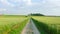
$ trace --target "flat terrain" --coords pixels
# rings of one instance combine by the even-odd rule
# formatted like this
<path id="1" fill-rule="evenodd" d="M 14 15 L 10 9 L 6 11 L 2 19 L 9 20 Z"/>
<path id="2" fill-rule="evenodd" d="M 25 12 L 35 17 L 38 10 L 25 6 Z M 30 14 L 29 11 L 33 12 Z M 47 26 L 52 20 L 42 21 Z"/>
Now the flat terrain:
<path id="1" fill-rule="evenodd" d="M 47 16 L 33 16 L 33 18 L 46 24 L 60 24 L 60 17 L 56 16 L 58 17 L 50 16 L 51 17 Z"/>
<path id="2" fill-rule="evenodd" d="M 55 17 L 57 16 L 34 16 L 32 18 L 35 20 L 33 21 L 37 23 L 35 23 L 38 29 L 40 30 L 44 30 L 46 32 L 41 34 L 46 34 L 44 33 L 48 34 L 60 34 L 60 17 L 59 16 Z"/>
<path id="3" fill-rule="evenodd" d="M 23 16 L 0 16 L 0 34 L 19 34 L 20 32 L 21 30 L 22 32 L 23 27 L 24 27 L 28 20 L 27 17 Z"/>
<path id="4" fill-rule="evenodd" d="M 56 17 L 56 16 L 19 16 L 19 15 L 6 15 L 6 16 L 0 16 L 0 34 L 21 34 L 23 30 L 23 32 L 25 27 L 27 27 L 28 29 L 26 30 L 25 31 L 27 31 L 28 29 L 31 29 L 32 30 L 33 29 L 33 32 L 37 33 L 39 31 L 40 32 L 40 34 L 60 34 L 60 17 L 59 17 L 58 16 Z M 27 25 L 27 23 L 29 23 L 29 26 L 28 27 L 26 26 Z M 30 19 L 32 19 L 32 21 L 29 21 Z M 34 25 L 36 25 L 34 26 Z M 39 30 L 37 31 L 37 30 Z M 31 18 L 32 17 L 32 18 Z M 28 22 L 29 21 L 29 22 Z M 33 22 L 32 22 L 33 21 Z M 37 29 L 37 30 L 36 29 Z"/>
<path id="5" fill-rule="evenodd" d="M 21 34 L 41 34 L 37 28 L 31 18 L 30 20 L 26 25 Z"/>

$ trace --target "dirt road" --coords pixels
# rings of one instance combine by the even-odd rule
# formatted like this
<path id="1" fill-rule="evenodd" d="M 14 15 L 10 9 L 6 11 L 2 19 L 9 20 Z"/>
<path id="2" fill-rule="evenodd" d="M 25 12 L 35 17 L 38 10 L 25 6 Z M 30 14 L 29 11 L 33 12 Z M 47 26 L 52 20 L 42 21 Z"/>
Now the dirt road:
<path id="1" fill-rule="evenodd" d="M 30 20 L 26 25 L 23 30 L 21 34 L 40 34 L 40 33 L 31 19 Z"/>

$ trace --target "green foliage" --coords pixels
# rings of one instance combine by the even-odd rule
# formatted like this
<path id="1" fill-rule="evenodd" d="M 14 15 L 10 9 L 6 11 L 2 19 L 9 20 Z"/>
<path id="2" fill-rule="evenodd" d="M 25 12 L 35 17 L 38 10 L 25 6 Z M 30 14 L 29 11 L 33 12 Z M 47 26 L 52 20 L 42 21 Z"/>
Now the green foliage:
<path id="1" fill-rule="evenodd" d="M 23 29 L 27 23 L 28 19 L 26 20 L 25 20 L 21 23 L 19 23 L 12 27 L 10 32 L 8 33 L 11 34 L 21 34 L 21 33 Z M 18 27 L 15 27 L 16 26 Z M 14 27 L 14 28 L 13 29 L 13 27 Z"/>
<path id="2" fill-rule="evenodd" d="M 42 23 L 44 22 L 40 22 L 34 19 L 32 19 L 34 22 L 36 26 L 40 32 L 42 34 L 57 34 L 56 31 L 57 30 L 53 28 L 48 26 L 49 25 Z"/>
<path id="3" fill-rule="evenodd" d="M 36 26 L 39 30 L 41 32 L 42 30 L 42 34 L 60 34 L 59 31 L 60 33 L 59 29 L 60 31 L 60 17 L 53 17 L 41 16 L 32 16 L 34 22 Z"/>
<path id="4" fill-rule="evenodd" d="M 58 34 L 60 34 L 60 26 L 58 24 L 60 24 L 60 17 L 47 17 L 39 14 L 32 14 L 32 15 L 31 14 L 29 16 L 20 16 L 18 15 L 17 17 L 16 15 L 13 16 L 11 15 L 10 16 L 0 16 L 0 34 L 21 34 L 21 32 L 25 26 L 28 20 L 30 20 L 32 16 L 34 23 L 38 29 L 41 32 L 41 34 L 57 34 L 57 30 L 58 30 Z M 31 15 L 31 16 L 30 16 Z M 58 26 L 58 27 L 57 26 Z"/>
<path id="5" fill-rule="evenodd" d="M 43 14 L 37 13 L 35 14 L 29 14 L 29 16 L 45 16 Z"/>
<path id="6" fill-rule="evenodd" d="M 28 17 L 22 16 L 0 16 L 0 34 L 20 34 L 20 30 L 21 32 L 23 28 L 26 24 L 28 20 Z"/>

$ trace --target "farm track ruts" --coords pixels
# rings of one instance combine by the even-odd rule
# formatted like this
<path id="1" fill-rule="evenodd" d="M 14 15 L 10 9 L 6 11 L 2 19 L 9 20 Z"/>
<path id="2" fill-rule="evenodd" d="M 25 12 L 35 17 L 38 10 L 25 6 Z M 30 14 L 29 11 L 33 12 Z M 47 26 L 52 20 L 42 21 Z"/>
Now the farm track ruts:
<path id="1" fill-rule="evenodd" d="M 40 33 L 33 22 L 33 20 L 31 18 L 30 20 L 26 25 L 21 34 L 36 34 L 40 34 Z M 28 32 L 29 33 L 27 33 L 27 32 Z"/>

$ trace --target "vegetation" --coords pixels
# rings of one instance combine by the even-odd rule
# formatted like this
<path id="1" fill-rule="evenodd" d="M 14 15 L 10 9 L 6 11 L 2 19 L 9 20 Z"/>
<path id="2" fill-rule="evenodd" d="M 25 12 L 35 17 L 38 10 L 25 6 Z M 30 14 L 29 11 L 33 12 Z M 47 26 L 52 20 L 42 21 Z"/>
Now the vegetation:
<path id="1" fill-rule="evenodd" d="M 28 21 L 28 17 L 22 16 L 0 16 L 0 34 L 21 34 L 22 29 L 23 29 L 27 22 Z"/>
<path id="2" fill-rule="evenodd" d="M 37 13 L 35 14 L 29 14 L 29 16 L 45 16 L 43 14 Z"/>
<path id="3" fill-rule="evenodd" d="M 21 23 L 19 23 L 12 27 L 10 32 L 7 33 L 9 34 L 21 34 L 22 31 L 27 23 L 28 20 L 25 20 Z"/>
<path id="4" fill-rule="evenodd" d="M 57 17 L 49 16 L 37 16 L 34 14 L 31 16 L 24 16 L 20 15 L 22 16 L 16 15 L 10 15 L 2 16 L 1 14 L 0 19 L 0 34 L 21 34 L 21 32 L 27 23 L 30 18 L 32 17 L 32 19 L 34 22 L 34 23 L 40 32 L 42 34 L 60 34 L 60 17 L 55 16 Z"/>
<path id="5" fill-rule="evenodd" d="M 33 20 L 36 26 L 41 33 L 42 34 L 60 34 L 60 20 L 59 22 L 60 18 L 60 17 L 53 17 L 41 16 L 33 16 Z"/>

